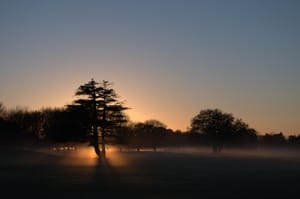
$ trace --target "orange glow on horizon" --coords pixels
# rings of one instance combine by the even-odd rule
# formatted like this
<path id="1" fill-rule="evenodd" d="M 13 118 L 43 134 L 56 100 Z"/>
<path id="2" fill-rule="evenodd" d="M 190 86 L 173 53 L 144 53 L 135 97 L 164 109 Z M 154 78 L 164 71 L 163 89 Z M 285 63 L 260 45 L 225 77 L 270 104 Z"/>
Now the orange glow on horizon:
<path id="1" fill-rule="evenodd" d="M 63 146 L 59 146 L 61 147 L 53 147 L 51 151 L 55 154 L 64 156 L 63 161 L 60 163 L 69 165 L 68 164 L 80 166 L 96 166 L 99 164 L 107 164 L 107 163 L 111 166 L 120 166 L 128 164 L 128 162 L 122 155 L 118 150 L 116 147 L 108 146 L 106 148 L 106 161 L 108 162 L 102 162 L 101 157 L 99 160 L 99 158 L 95 152 L 93 147 L 83 146 L 76 146 L 74 150 L 72 147 L 72 150 L 66 149 L 70 147 Z"/>

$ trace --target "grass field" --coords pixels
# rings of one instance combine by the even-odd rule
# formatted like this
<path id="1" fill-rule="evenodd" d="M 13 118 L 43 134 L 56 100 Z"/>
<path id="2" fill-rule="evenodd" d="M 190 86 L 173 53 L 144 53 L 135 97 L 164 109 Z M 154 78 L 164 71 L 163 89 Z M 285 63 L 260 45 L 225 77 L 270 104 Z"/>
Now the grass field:
<path id="1" fill-rule="evenodd" d="M 9 198 L 87 198 L 91 197 L 98 198 L 226 198 L 300 198 L 300 156 L 297 152 L 267 151 L 240 152 L 226 151 L 219 154 L 214 154 L 208 151 L 180 149 L 156 152 L 147 151 L 141 152 L 128 151 L 122 152 L 108 151 L 106 160 L 98 160 L 90 149 L 81 149 L 71 152 L 54 152 L 49 149 L 29 150 L 1 149 L 0 186 L 2 194 L 8 194 Z"/>

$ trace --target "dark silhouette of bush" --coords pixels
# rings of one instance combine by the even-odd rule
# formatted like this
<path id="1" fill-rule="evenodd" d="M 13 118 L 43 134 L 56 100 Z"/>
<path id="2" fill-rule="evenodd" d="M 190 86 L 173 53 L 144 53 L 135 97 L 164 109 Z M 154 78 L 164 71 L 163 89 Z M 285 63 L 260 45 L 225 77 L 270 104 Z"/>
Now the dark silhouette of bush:
<path id="1" fill-rule="evenodd" d="M 282 147 L 286 146 L 287 142 L 282 132 L 278 133 L 269 133 L 271 134 L 266 133 L 263 137 L 262 135 L 261 141 L 261 145 L 265 147 Z"/>
<path id="2" fill-rule="evenodd" d="M 295 136 L 297 135 L 290 135 L 288 138 L 287 143 L 288 141 L 289 146 L 295 148 L 299 148 L 300 150 L 300 135 Z"/>
<path id="3" fill-rule="evenodd" d="M 152 148 L 156 152 L 157 148 L 171 146 L 177 146 L 181 145 L 183 138 L 182 140 L 181 132 L 174 133 L 171 129 L 167 129 L 165 124 L 157 120 L 148 120 L 144 122 L 132 123 L 119 129 L 121 132 L 117 134 L 122 136 L 118 136 L 120 140 L 119 144 L 130 148 L 134 148 L 138 151 L 143 148 Z"/>
<path id="4" fill-rule="evenodd" d="M 6 120 L 1 117 L 0 118 L 0 139 L 5 142 L 6 141 L 9 139 L 9 140 L 13 140 L 21 138 L 20 137 L 20 131 L 15 123 L 11 122 Z"/>
<path id="5" fill-rule="evenodd" d="M 45 139 L 50 141 L 57 142 L 65 142 L 76 141 L 80 142 L 87 141 L 87 139 L 88 135 L 87 130 L 83 124 L 81 119 L 85 118 L 85 116 L 83 112 L 76 111 L 71 109 L 61 108 L 62 109 L 55 108 L 57 109 L 49 109 L 43 110 L 42 114 L 46 119 L 45 123 L 43 126 L 43 130 L 45 135 Z"/>

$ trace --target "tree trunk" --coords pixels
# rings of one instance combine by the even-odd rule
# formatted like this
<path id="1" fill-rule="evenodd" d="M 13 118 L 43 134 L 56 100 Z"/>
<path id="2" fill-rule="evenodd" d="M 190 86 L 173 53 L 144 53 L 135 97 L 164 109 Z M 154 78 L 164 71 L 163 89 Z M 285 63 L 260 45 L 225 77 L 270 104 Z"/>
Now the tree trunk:
<path id="1" fill-rule="evenodd" d="M 95 152 L 96 153 L 99 158 L 101 154 L 100 153 L 99 145 L 98 136 L 98 132 L 96 128 L 94 128 L 93 131 L 93 144 Z"/>
<path id="2" fill-rule="evenodd" d="M 104 158 L 106 154 L 105 143 L 105 131 L 106 130 L 102 129 L 102 135 L 101 133 L 102 141 L 102 154 Z"/>

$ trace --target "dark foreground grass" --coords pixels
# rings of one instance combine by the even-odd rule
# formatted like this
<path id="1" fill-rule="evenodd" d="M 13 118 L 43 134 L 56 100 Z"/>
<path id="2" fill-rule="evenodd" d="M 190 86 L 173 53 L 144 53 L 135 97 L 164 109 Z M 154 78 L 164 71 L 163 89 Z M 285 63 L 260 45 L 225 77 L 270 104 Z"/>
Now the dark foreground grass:
<path id="1" fill-rule="evenodd" d="M 217 155 L 200 153 L 144 152 L 140 153 L 132 152 L 115 153 L 108 156 L 107 160 L 91 160 L 87 158 L 72 156 L 61 156 L 38 152 L 26 151 L 1 151 L 0 182 L 1 194 L 7 196 L 2 198 L 69 198 L 73 199 L 80 198 L 197 198 L 300 198 L 300 158 L 275 156 L 277 157 L 223 154 Z"/>

